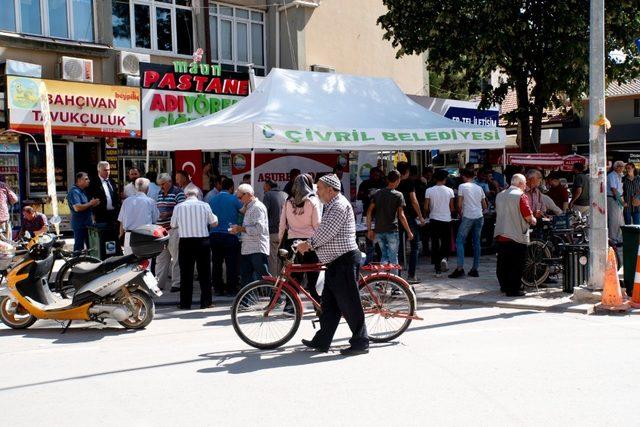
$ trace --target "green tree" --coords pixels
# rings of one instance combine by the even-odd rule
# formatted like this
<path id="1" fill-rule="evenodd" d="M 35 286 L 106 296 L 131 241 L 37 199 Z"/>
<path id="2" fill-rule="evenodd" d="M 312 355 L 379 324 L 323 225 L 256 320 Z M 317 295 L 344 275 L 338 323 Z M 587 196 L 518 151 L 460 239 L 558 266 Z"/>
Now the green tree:
<path id="1" fill-rule="evenodd" d="M 524 151 L 535 152 L 539 149 L 543 111 L 547 107 L 561 107 L 567 99 L 576 105 L 588 90 L 589 38 L 589 0 L 584 0 L 382 0 L 389 11 L 377 20 L 385 31 L 384 37 L 397 49 L 397 57 L 428 51 L 428 67 L 441 76 L 463 76 L 468 94 L 482 93 L 481 109 L 503 101 L 509 89 L 515 89 L 517 96 L 517 109 L 505 118 L 518 124 L 518 141 Z M 627 56 L 620 62 L 606 58 L 606 72 L 608 81 L 625 82 L 640 75 L 640 57 L 633 41 L 640 36 L 640 0 L 606 0 L 606 48 L 608 52 L 621 51 Z M 497 86 L 480 84 L 495 70 L 499 70 L 504 77 Z"/>

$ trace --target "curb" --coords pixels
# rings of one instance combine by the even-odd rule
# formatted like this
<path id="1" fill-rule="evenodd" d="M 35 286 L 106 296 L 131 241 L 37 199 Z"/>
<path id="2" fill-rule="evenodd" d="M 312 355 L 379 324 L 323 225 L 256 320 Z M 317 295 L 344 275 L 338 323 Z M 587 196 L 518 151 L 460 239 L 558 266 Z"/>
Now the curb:
<path id="1" fill-rule="evenodd" d="M 565 313 L 573 313 L 589 315 L 595 312 L 595 304 L 590 304 L 586 307 L 572 307 L 544 306 L 529 304 L 523 302 L 519 302 L 485 301 L 467 298 L 445 298 L 423 297 L 418 296 L 417 300 L 421 302 L 438 303 L 450 305 L 472 305 L 486 307 L 493 307 L 515 309 L 524 309 L 544 312 Z"/>

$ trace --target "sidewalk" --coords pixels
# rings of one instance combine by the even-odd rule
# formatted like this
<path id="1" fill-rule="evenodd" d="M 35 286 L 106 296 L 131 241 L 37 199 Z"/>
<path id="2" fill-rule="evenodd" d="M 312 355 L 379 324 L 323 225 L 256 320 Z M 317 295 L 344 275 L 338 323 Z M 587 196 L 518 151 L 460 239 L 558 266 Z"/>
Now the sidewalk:
<path id="1" fill-rule="evenodd" d="M 558 284 L 549 285 L 549 288 L 528 292 L 526 296 L 513 298 L 504 296 L 500 291 L 495 272 L 496 255 L 486 255 L 481 258 L 479 270 L 480 277 L 474 278 L 466 276 L 458 279 L 450 279 L 446 276 L 453 271 L 455 265 L 450 264 L 450 270 L 439 278 L 435 278 L 433 266 L 428 264 L 425 258 L 421 256 L 416 274 L 422 283 L 414 285 L 418 301 L 448 304 L 467 304 L 485 306 L 557 312 L 566 312 L 586 314 L 592 314 L 594 310 L 594 304 L 581 304 L 571 300 L 571 295 L 562 291 L 561 276 Z M 466 258 L 467 272 L 471 264 L 471 258 Z"/>

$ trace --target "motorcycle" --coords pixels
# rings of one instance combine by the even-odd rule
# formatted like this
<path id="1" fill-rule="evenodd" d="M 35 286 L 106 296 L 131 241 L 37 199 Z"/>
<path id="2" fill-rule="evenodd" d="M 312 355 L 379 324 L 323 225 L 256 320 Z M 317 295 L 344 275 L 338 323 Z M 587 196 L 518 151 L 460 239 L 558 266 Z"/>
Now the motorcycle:
<path id="1" fill-rule="evenodd" d="M 58 238 L 53 234 L 43 234 L 35 238 L 24 258 L 12 267 L 7 276 L 7 286 L 0 289 L 0 314 L 2 322 L 13 329 L 23 329 L 31 326 L 39 319 L 51 319 L 59 321 L 68 321 L 65 331 L 73 320 L 94 321 L 105 324 L 105 319 L 113 319 L 127 329 L 143 329 L 154 319 L 155 305 L 151 295 L 162 296 L 156 279 L 147 269 L 151 259 L 162 252 L 169 238 L 167 231 L 161 226 L 147 225 L 134 230 L 131 234 L 130 243 L 132 254 L 109 258 L 99 263 L 78 265 L 72 268 L 69 277 L 69 283 L 76 289 L 72 299 L 64 299 L 50 290 L 48 279 L 54 260 L 53 250 Z"/>

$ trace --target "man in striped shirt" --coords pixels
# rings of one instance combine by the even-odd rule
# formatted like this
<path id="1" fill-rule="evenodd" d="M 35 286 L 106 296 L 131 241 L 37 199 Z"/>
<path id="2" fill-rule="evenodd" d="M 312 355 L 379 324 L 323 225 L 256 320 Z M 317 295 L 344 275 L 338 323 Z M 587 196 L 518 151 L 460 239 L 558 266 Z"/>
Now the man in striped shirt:
<path id="1" fill-rule="evenodd" d="M 156 203 L 159 213 L 157 224 L 168 230 L 170 236 L 167 247 L 164 250 L 156 259 L 156 272 L 160 287 L 165 290 L 171 289 L 172 292 L 179 290 L 180 278 L 180 270 L 178 261 L 179 247 L 179 238 L 178 231 L 171 228 L 171 221 L 174 210 L 177 204 L 185 201 L 185 195 L 180 189 L 173 185 L 171 177 L 168 173 L 163 173 L 159 175 L 157 182 L 161 189 L 157 197 Z M 172 278 L 169 282 L 169 276 Z"/>
<path id="2" fill-rule="evenodd" d="M 210 271 L 209 226 L 217 226 L 218 218 L 212 213 L 211 208 L 207 203 L 198 200 L 198 191 L 193 188 L 188 188 L 185 193 L 187 200 L 175 207 L 171 221 L 171 229 L 178 229 L 179 237 L 179 261 L 181 278 L 180 283 L 180 301 L 179 308 L 189 310 L 191 306 L 193 287 L 194 265 L 197 265 L 201 295 L 200 300 L 200 308 L 208 308 L 212 306 Z"/>
<path id="3" fill-rule="evenodd" d="M 324 204 L 324 209 L 320 225 L 314 236 L 298 245 L 297 251 L 303 253 L 313 249 L 322 263 L 326 264 L 325 283 L 321 301 L 320 329 L 311 341 L 303 340 L 303 345 L 322 352 L 328 351 L 341 317 L 344 317 L 352 332 L 350 347 L 340 350 L 341 354 L 348 356 L 368 353 L 369 341 L 358 286 L 358 267 L 361 254 L 357 246 L 355 236 L 356 231 L 354 214 L 350 203 L 341 193 L 341 182 L 335 174 L 322 176 L 318 183 L 318 195 Z"/>

